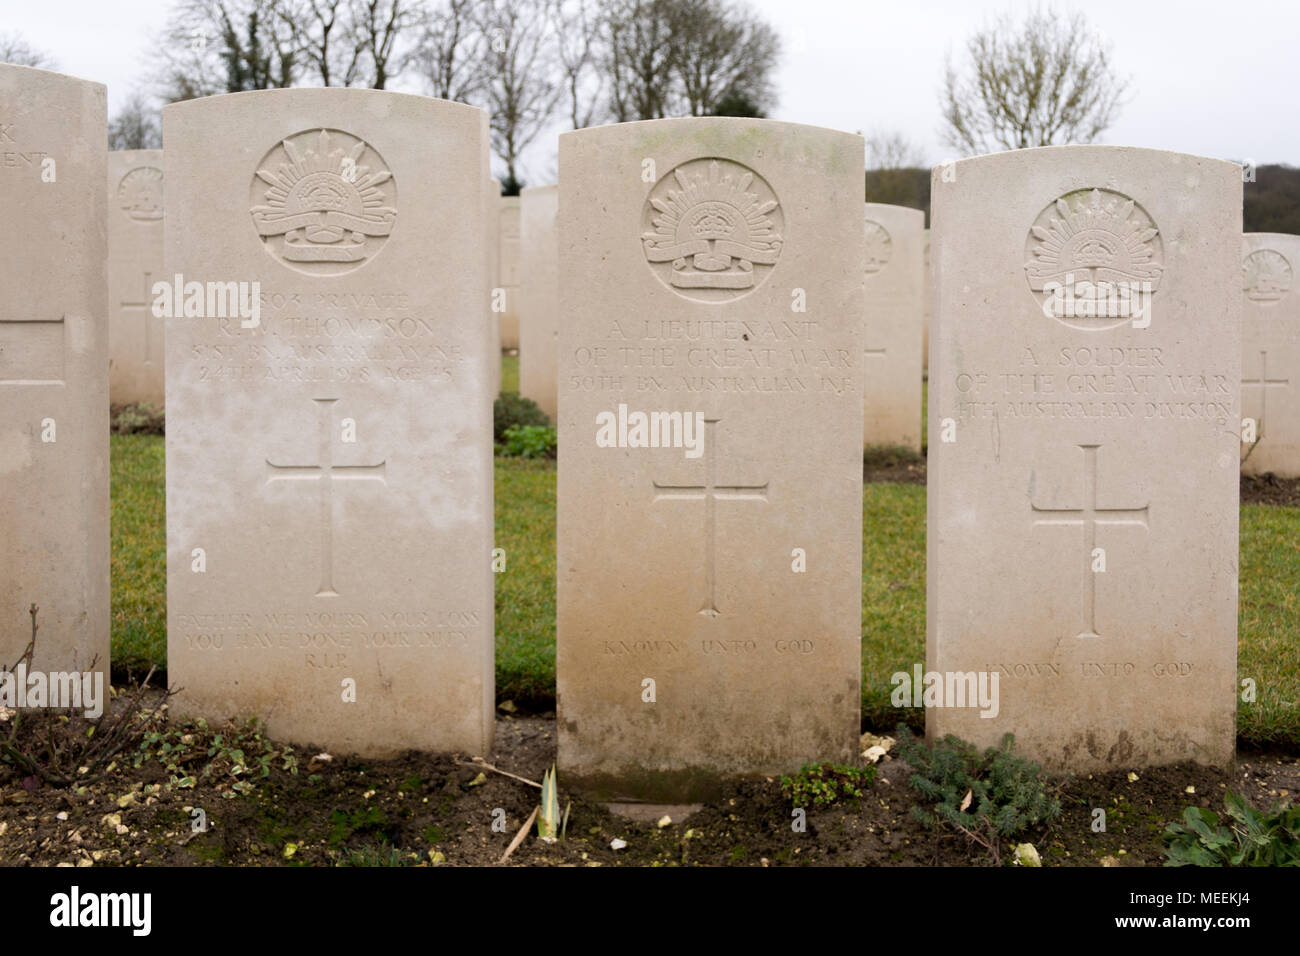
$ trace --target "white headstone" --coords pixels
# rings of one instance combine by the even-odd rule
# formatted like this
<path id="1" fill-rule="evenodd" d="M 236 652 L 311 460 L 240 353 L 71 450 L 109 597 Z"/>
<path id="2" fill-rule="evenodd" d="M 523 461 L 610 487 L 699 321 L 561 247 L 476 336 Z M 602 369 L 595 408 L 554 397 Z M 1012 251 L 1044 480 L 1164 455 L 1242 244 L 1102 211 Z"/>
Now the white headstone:
<path id="1" fill-rule="evenodd" d="M 532 399 L 554 423 L 557 413 L 557 345 L 559 318 L 558 253 L 556 226 L 559 192 L 557 185 L 524 189 L 521 193 L 521 220 L 519 301 L 520 367 L 520 394 Z"/>
<path id="2" fill-rule="evenodd" d="M 516 196 L 507 196 L 500 199 L 499 237 L 500 243 L 499 266 L 501 287 L 505 290 L 505 310 L 500 316 L 500 345 L 502 349 L 517 349 L 519 345 L 518 285 L 520 251 L 520 198 Z"/>
<path id="3" fill-rule="evenodd" d="M 1235 164 L 1162 150 L 1084 146 L 1013 151 L 962 161 L 932 176 L 935 306 L 929 408 L 927 666 L 946 686 L 943 706 L 926 707 L 928 733 L 953 733 L 983 748 L 1014 732 L 1019 752 L 1057 770 L 1085 772 L 1189 761 L 1223 766 L 1234 756 L 1236 684 L 1241 168 Z M 970 703 L 977 686 L 991 692 L 992 704 Z"/>
<path id="4" fill-rule="evenodd" d="M 0 265 L 5 293 L 0 299 L 0 662 L 7 669 L 18 662 L 32 638 L 32 605 L 37 606 L 35 651 L 30 671 L 108 671 L 110 646 L 109 553 L 108 341 L 105 257 L 106 104 L 104 85 L 42 70 L 0 63 Z"/>
<path id="5" fill-rule="evenodd" d="M 1254 474 L 1270 472 L 1287 478 L 1300 477 L 1300 293 L 1295 276 L 1300 267 L 1300 235 L 1249 233 L 1244 236 L 1242 272 L 1243 299 L 1242 414 L 1246 418 L 1245 429 L 1253 429 L 1253 435 L 1243 432 L 1243 471 Z"/>
<path id="6" fill-rule="evenodd" d="M 163 336 L 165 323 L 151 310 L 153 284 L 166 278 L 163 271 L 163 187 L 161 150 L 127 150 L 108 153 L 109 352 L 110 356 L 109 391 L 112 404 L 149 403 L 161 407 L 164 399 Z"/>
<path id="7" fill-rule="evenodd" d="M 486 115 L 477 108 L 423 97 L 360 89 L 297 89 L 247 93 L 183 102 L 164 108 L 168 270 L 188 282 L 259 281 L 260 317 L 176 316 L 167 322 L 168 623 L 170 682 L 183 689 L 174 709 L 216 718 L 260 714 L 276 737 L 352 753 L 385 754 L 408 748 L 487 753 L 493 729 L 492 445 L 488 331 L 480 319 L 488 292 L 485 249 Z"/>
<path id="8" fill-rule="evenodd" d="M 923 325 L 923 211 L 899 206 L 865 203 L 866 258 L 865 272 L 864 425 L 864 445 L 899 446 L 921 451 L 921 397 L 922 379 L 921 352 Z"/>
<path id="9" fill-rule="evenodd" d="M 682 803 L 715 794 L 724 777 L 797 771 L 805 762 L 852 760 L 860 730 L 861 468 L 864 235 L 861 208 L 842 200 L 862 189 L 864 145 L 858 135 L 748 118 L 644 121 L 564 133 L 560 138 L 560 381 L 557 547 L 557 684 L 560 779 L 607 798 Z"/>

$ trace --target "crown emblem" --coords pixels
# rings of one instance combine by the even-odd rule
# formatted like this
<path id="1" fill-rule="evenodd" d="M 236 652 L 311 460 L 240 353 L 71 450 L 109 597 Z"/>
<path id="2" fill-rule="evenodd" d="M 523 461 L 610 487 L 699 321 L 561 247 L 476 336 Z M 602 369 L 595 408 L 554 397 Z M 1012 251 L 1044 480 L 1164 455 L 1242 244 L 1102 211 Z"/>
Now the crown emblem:
<path id="1" fill-rule="evenodd" d="M 762 279 L 755 269 L 775 265 L 784 243 L 779 232 L 779 203 L 768 185 L 752 171 L 727 159 L 694 160 L 676 168 L 652 190 L 645 209 L 649 227 L 642 234 L 643 251 L 651 265 L 670 264 L 666 275 L 660 275 L 672 289 L 715 290 L 701 294 L 713 302 L 733 297 L 755 287 Z"/>
<path id="2" fill-rule="evenodd" d="M 128 171 L 120 182 L 117 191 L 117 197 L 120 208 L 130 219 L 141 222 L 154 222 L 163 219 L 162 171 L 153 166 L 141 166 Z"/>
<path id="3" fill-rule="evenodd" d="M 1153 221 L 1134 200 L 1108 189 L 1081 190 L 1059 197 L 1040 214 L 1027 235 L 1025 271 L 1031 291 L 1057 297 L 1047 307 L 1058 320 L 1068 317 L 1058 307 L 1066 298 L 1088 304 L 1087 309 L 1070 305 L 1068 326 L 1090 329 L 1109 328 L 1127 321 L 1156 290 L 1163 272 L 1161 239 Z"/>
<path id="4" fill-rule="evenodd" d="M 1243 288 L 1248 299 L 1261 302 L 1276 302 L 1285 296 L 1292 286 L 1293 278 L 1292 268 L 1285 256 L 1273 249 L 1258 249 L 1246 256 L 1243 262 Z"/>
<path id="5" fill-rule="evenodd" d="M 328 275 L 350 270 L 372 256 L 392 231 L 397 209 L 386 203 L 393 189 L 392 176 L 380 157 L 365 141 L 340 131 L 320 130 L 286 138 L 265 158 L 254 179 L 254 197 L 261 188 L 265 203 L 250 208 L 257 231 L 273 254 L 287 262 L 319 265 L 311 270 Z"/>
<path id="6" fill-rule="evenodd" d="M 872 274 L 879 272 L 890 260 L 892 256 L 892 239 L 886 229 L 880 224 L 871 220 L 866 220 L 865 224 L 866 234 L 866 262 L 865 273 Z"/>

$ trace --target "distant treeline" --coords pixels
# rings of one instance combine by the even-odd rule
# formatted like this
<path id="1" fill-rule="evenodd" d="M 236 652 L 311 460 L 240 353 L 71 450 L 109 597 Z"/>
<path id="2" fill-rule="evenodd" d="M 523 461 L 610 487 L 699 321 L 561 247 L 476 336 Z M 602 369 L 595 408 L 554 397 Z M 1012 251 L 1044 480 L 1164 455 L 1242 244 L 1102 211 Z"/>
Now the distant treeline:
<path id="1" fill-rule="evenodd" d="M 1283 164 L 1271 164 L 1256 167 L 1254 182 L 1244 182 L 1243 231 L 1300 234 L 1300 168 Z M 922 168 L 872 169 L 866 172 L 865 195 L 866 201 L 904 206 L 924 210 L 926 217 L 926 228 L 930 226 L 930 170 Z"/>

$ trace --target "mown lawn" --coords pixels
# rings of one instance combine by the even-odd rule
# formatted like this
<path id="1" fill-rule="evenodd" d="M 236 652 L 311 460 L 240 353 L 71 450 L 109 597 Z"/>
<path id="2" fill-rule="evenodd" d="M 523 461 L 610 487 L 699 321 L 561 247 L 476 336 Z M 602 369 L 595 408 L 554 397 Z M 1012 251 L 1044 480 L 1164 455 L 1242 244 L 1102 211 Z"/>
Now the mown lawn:
<path id="1" fill-rule="evenodd" d="M 507 550 L 507 571 L 496 576 L 497 698 L 536 708 L 553 706 L 555 643 L 555 463 L 496 459 L 496 543 Z M 1249 505 L 1242 507 L 1239 676 L 1256 680 L 1257 701 L 1239 704 L 1239 734 L 1247 743 L 1300 745 L 1300 509 Z M 862 607 L 863 715 L 874 728 L 891 729 L 900 718 L 889 702 L 889 675 L 924 660 L 925 606 L 925 489 L 919 485 L 867 484 L 863 500 L 864 541 Z M 113 661 L 138 670 L 153 662 L 165 667 L 165 616 L 163 439 L 145 436 L 112 437 L 112 510 Z"/>
<path id="2" fill-rule="evenodd" d="M 503 354 L 501 364 L 501 392 L 519 391 L 519 355 Z"/>

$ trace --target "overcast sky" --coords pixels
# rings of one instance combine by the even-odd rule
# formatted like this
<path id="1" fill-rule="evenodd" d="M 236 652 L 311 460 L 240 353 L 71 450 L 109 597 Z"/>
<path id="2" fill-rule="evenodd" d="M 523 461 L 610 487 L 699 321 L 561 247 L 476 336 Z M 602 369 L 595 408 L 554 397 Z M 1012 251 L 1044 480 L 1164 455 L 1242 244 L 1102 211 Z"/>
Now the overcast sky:
<path id="1" fill-rule="evenodd" d="M 1293 0 L 1252 0 L 1232 3 L 1207 0 L 1088 0 L 1087 4 L 1057 3 L 1062 11 L 1084 8 L 1091 25 L 1111 41 L 1116 68 L 1131 79 L 1130 100 L 1103 142 L 1170 149 L 1221 158 L 1300 164 L 1300 4 Z M 940 138 L 939 96 L 945 53 L 960 53 L 969 34 L 1003 10 L 1023 13 L 1032 5 L 1024 0 L 869 0 L 749 0 L 778 31 L 785 47 L 777 82 L 780 100 L 772 118 L 868 133 L 875 131 L 899 132 L 919 148 L 927 163 L 938 163 L 950 155 Z M 0 29 L 18 31 L 31 43 L 54 54 L 61 71 L 108 84 L 110 115 L 150 72 L 152 42 L 173 4 L 168 0 L 5 0 Z M 548 136 L 525 156 L 533 183 L 554 179 L 554 138 Z M 413 84 L 401 84 L 406 91 L 420 92 Z"/>

